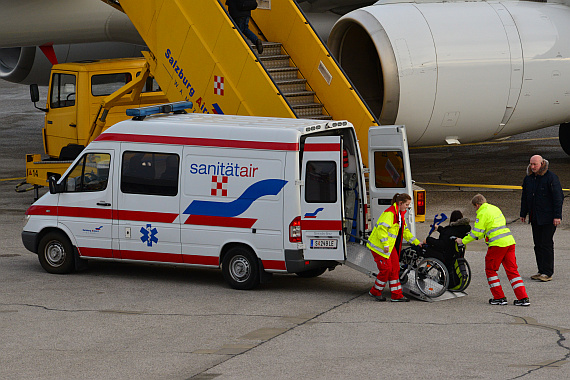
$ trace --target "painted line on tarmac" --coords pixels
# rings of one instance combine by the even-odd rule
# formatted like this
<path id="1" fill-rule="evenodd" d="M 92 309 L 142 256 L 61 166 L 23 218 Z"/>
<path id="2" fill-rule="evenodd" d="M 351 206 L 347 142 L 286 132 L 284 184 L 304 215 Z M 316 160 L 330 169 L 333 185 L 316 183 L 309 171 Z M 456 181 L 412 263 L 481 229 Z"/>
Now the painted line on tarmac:
<path id="1" fill-rule="evenodd" d="M 504 189 L 517 190 L 521 190 L 523 186 L 500 185 L 495 185 L 473 184 L 456 184 L 442 183 L 420 182 L 415 182 L 416 184 L 421 185 L 430 185 L 441 186 L 462 187 L 483 188 Z M 564 191 L 570 191 L 570 189 L 561 189 Z"/>
<path id="2" fill-rule="evenodd" d="M 5 181 L 9 181 L 22 180 L 27 178 L 25 177 L 19 177 L 17 178 L 12 178 L 0 179 L 0 182 Z"/>
<path id="3" fill-rule="evenodd" d="M 558 140 L 558 137 L 547 137 L 543 138 L 521 139 L 508 140 L 492 141 L 474 143 L 456 144 L 436 145 L 430 146 L 410 147 L 409 150 L 425 149 L 438 148 L 453 147 L 472 146 L 485 145 L 498 144 L 509 143 L 528 142 L 537 141 L 554 140 Z"/>

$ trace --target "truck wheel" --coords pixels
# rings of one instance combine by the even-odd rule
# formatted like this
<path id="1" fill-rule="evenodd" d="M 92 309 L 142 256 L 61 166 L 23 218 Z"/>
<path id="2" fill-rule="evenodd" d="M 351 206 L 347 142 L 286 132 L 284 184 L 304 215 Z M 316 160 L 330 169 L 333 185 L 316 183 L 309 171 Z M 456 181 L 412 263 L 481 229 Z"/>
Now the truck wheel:
<path id="1" fill-rule="evenodd" d="M 225 256 L 222 263 L 222 273 L 224 278 L 232 288 L 242 290 L 248 290 L 256 287 L 260 283 L 259 266 L 258 268 L 257 257 L 250 251 L 241 247 L 237 247 L 229 250 Z"/>
<path id="2" fill-rule="evenodd" d="M 38 257 L 41 265 L 47 272 L 57 274 L 63 274 L 72 272 L 74 268 L 74 264 L 73 247 L 67 236 L 60 232 L 49 232 L 40 240 L 38 251 Z"/>
<path id="3" fill-rule="evenodd" d="M 302 278 L 312 278 L 317 277 L 324 273 L 327 269 L 326 267 L 322 268 L 316 268 L 301 272 L 296 273 L 296 275 Z"/>

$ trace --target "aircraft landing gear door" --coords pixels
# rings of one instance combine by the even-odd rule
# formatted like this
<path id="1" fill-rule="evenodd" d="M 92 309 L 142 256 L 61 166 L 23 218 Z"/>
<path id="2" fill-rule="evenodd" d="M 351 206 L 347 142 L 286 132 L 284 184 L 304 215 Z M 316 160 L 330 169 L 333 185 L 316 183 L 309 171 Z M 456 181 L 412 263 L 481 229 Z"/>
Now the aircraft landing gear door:
<path id="1" fill-rule="evenodd" d="M 370 198 L 373 226 L 375 226 L 378 218 L 391 204 L 391 201 L 395 193 L 406 193 L 412 196 L 413 194 L 407 140 L 405 129 L 403 126 L 381 126 L 369 128 L 369 162 L 370 174 L 369 176 Z M 411 210 L 406 213 L 407 224 L 413 233 L 414 223 L 414 211 Z"/>
<path id="2" fill-rule="evenodd" d="M 325 137 L 309 137 L 305 139 L 302 168 L 302 178 L 304 185 L 301 189 L 301 225 L 303 242 L 305 246 L 304 257 L 308 260 L 344 260 L 344 238 L 342 234 L 342 163 L 341 159 L 342 153 L 342 143 L 339 136 L 329 136 Z"/>

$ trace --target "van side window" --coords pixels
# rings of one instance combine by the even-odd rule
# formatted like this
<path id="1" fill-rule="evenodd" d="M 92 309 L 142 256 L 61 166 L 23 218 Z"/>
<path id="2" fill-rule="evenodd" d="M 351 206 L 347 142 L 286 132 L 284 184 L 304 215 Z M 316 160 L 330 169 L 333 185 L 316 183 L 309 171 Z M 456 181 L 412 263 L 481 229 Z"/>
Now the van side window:
<path id="1" fill-rule="evenodd" d="M 375 182 L 375 188 L 404 188 L 405 186 L 404 165 L 402 157 L 402 152 L 398 151 L 374 151 L 374 158 Z"/>
<path id="2" fill-rule="evenodd" d="M 335 203 L 337 200 L 337 178 L 336 173 L 337 169 L 335 161 L 308 161 L 306 165 L 305 192 L 305 200 L 309 203 Z"/>
<path id="3" fill-rule="evenodd" d="M 176 154 L 143 152 L 127 151 L 123 153 L 121 173 L 121 183 L 120 188 L 123 193 L 149 195 L 176 196 L 178 192 L 179 164 L 181 158 Z"/>
<path id="4" fill-rule="evenodd" d="M 126 84 L 132 80 L 132 75 L 128 72 L 126 73 L 103 74 L 97 75 L 93 75 L 91 78 L 91 92 L 93 96 L 105 96 L 109 95 L 119 89 Z"/>
<path id="5" fill-rule="evenodd" d="M 50 92 L 50 108 L 59 108 L 73 106 L 75 105 L 76 87 L 76 75 L 68 74 L 54 73 L 52 77 Z"/>
<path id="6" fill-rule="evenodd" d="M 109 173 L 110 162 L 111 158 L 109 154 L 105 153 L 88 153 L 81 158 L 70 172 L 65 180 L 66 186 L 66 192 L 89 192 L 102 191 L 107 188 Z"/>

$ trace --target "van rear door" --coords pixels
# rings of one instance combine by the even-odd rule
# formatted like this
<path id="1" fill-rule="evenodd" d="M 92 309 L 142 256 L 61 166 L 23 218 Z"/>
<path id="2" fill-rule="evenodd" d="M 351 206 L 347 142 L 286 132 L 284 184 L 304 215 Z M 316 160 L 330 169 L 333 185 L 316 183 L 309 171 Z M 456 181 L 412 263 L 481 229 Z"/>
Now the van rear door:
<path id="1" fill-rule="evenodd" d="M 342 233 L 342 225 L 343 215 L 342 206 L 343 202 L 342 197 L 342 142 L 340 136 L 325 136 L 321 137 L 307 137 L 304 143 L 302 166 L 302 178 L 303 184 L 301 192 L 301 219 L 302 239 L 305 246 L 304 257 L 308 260 L 344 260 L 344 239 Z"/>
<path id="2" fill-rule="evenodd" d="M 370 174 L 369 178 L 370 198 L 373 226 L 375 226 L 378 218 L 391 204 L 391 200 L 395 193 L 407 193 L 412 197 L 413 193 L 406 132 L 404 126 L 378 126 L 369 129 L 369 162 Z M 411 231 L 415 234 L 414 219 L 414 209 L 406 213 L 407 224 Z M 411 203 L 413 208 L 414 202 Z"/>

